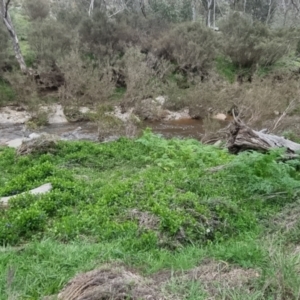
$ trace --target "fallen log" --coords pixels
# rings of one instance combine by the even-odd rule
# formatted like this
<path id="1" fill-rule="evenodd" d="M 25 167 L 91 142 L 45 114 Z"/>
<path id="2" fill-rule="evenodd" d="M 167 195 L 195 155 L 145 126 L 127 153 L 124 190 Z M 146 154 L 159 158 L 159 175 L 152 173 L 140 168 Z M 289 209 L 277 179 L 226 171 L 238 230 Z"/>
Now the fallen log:
<path id="1" fill-rule="evenodd" d="M 40 186 L 40 187 L 30 190 L 28 193 L 33 195 L 37 195 L 46 193 L 52 190 L 52 185 L 51 183 L 47 183 L 45 184 Z M 23 192 L 23 193 L 16 195 L 5 197 L 0 197 L 0 207 L 7 207 L 9 204 L 9 200 L 14 197 L 21 195 L 25 195 L 26 193 L 27 192 Z"/>
<path id="2" fill-rule="evenodd" d="M 239 119 L 235 117 L 232 123 L 230 130 L 230 138 L 228 142 L 228 149 L 230 153 L 236 154 L 242 151 L 249 150 L 253 150 L 258 151 L 265 152 L 273 148 L 286 148 L 288 154 L 293 154 L 300 150 L 300 144 L 299 144 L 276 135 L 266 133 L 265 129 L 261 131 L 256 131 L 252 129 Z"/>

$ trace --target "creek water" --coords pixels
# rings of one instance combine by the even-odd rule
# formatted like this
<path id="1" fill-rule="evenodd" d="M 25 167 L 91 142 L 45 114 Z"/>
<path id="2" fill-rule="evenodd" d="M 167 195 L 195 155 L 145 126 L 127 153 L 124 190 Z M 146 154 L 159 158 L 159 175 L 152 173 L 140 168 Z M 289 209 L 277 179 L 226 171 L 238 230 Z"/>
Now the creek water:
<path id="1" fill-rule="evenodd" d="M 61 136 L 63 138 L 70 140 L 87 140 L 98 141 L 98 128 L 96 124 L 90 123 L 69 123 L 67 124 L 54 124 L 46 126 L 42 128 L 24 131 L 24 125 L 16 125 L 0 124 L 0 145 L 10 140 L 21 138 L 34 132 L 38 133 L 40 132 L 44 132 Z M 178 120 L 174 120 L 154 122 L 147 121 L 143 122 L 142 127 L 144 129 L 148 127 L 152 129 L 153 132 L 161 135 L 167 138 L 177 137 L 184 138 L 191 138 L 200 139 L 202 134 L 204 133 L 202 121 L 193 119 L 182 119 Z M 82 129 L 77 130 L 79 126 Z"/>

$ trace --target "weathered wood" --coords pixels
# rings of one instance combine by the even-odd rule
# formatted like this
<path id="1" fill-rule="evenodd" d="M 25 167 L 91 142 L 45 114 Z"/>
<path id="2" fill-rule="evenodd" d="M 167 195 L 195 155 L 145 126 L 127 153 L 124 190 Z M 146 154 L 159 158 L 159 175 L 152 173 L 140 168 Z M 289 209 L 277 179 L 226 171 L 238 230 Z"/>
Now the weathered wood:
<path id="1" fill-rule="evenodd" d="M 292 141 L 288 140 L 283 137 L 265 133 L 265 130 L 260 131 L 256 131 L 252 129 L 245 124 L 241 121 L 239 119 L 235 118 L 230 129 L 230 139 L 228 144 L 228 148 L 231 153 L 236 153 L 247 150 L 252 150 L 261 151 L 265 152 L 273 148 L 286 148 L 288 153 L 295 153 L 296 151 L 300 151 L 300 145 Z"/>
<path id="2" fill-rule="evenodd" d="M 46 193 L 52 190 L 52 185 L 51 183 L 47 183 L 37 188 L 30 190 L 28 193 L 33 195 L 37 195 Z M 9 204 L 9 200 L 14 197 L 21 195 L 25 195 L 27 193 L 25 192 L 20 194 L 6 197 L 0 197 L 0 208 L 3 207 L 7 207 Z"/>

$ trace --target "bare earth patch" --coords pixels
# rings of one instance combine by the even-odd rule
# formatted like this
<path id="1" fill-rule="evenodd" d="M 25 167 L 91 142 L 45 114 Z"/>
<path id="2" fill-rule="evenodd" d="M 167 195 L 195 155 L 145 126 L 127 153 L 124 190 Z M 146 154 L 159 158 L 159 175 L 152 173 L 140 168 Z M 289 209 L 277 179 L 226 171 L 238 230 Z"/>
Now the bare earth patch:
<path id="1" fill-rule="evenodd" d="M 26 122 L 31 118 L 30 113 L 29 113 L 24 110 L 17 110 L 17 108 L 15 107 L 2 107 L 4 108 L 0 108 L 0 124 L 22 124 Z"/>

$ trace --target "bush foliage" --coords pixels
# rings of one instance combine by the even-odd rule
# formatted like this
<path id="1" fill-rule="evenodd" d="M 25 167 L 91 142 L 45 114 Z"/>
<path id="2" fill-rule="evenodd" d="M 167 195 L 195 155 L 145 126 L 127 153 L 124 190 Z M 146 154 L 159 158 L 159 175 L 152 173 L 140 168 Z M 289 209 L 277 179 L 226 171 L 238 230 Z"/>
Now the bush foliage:
<path id="1" fill-rule="evenodd" d="M 209 68 L 210 68 L 215 57 L 215 53 L 216 43 L 213 31 L 202 26 L 198 23 L 180 24 L 164 34 L 153 46 L 155 54 L 159 57 L 165 59 L 178 66 L 179 70 L 187 74 L 191 73 L 194 74 L 206 74 Z"/>
<path id="2" fill-rule="evenodd" d="M 112 15 L 97 2 L 91 16 L 86 11 L 88 7 L 86 2 L 75 1 L 73 7 L 63 3 L 47 5 L 44 1 L 26 0 L 23 6 L 24 10 L 13 11 L 12 17 L 20 37 L 21 46 L 27 63 L 36 72 L 48 78 L 60 77 L 59 83 L 54 83 L 47 91 L 58 91 L 61 86 L 59 98 L 69 103 L 74 100 L 74 105 L 97 104 L 103 99 L 112 98 L 111 87 L 125 90 L 118 100 L 134 106 L 139 106 L 141 100 L 156 97 L 160 94 L 172 97 L 173 103 L 168 102 L 168 107 L 181 108 L 188 102 L 188 107 L 197 111 L 195 115 L 200 115 L 200 106 L 206 107 L 206 88 L 201 83 L 209 81 L 215 84 L 219 79 L 217 72 L 232 83 L 238 79 L 242 81 L 245 76 L 251 81 L 254 71 L 261 70 L 266 73 L 292 47 L 296 50 L 296 42 L 290 39 L 292 30 L 275 30 L 257 20 L 255 21 L 241 13 L 228 14 L 219 21 L 220 32 L 216 32 L 211 28 L 205 27 L 201 18 L 191 21 L 191 1 L 179 1 L 151 2 L 146 12 L 146 19 L 142 13 L 136 13 L 133 2 L 128 3 L 128 9 Z M 2 25 L 1 32 L 0 67 L 8 64 L 7 72 L 13 70 L 8 58 L 8 36 Z M 200 93 L 203 89 L 203 104 L 195 92 Z M 76 53 L 76 60 L 71 63 L 72 53 Z M 45 88 L 38 87 L 39 91 L 45 92 Z M 190 107 L 192 103 L 196 103 L 197 107 Z M 217 8 L 217 14 L 222 13 Z M 186 90 L 185 94 L 180 90 Z"/>
<path id="3" fill-rule="evenodd" d="M 31 19 L 31 20 L 44 19 L 49 15 L 50 11 L 50 6 L 48 1 L 46 0 L 25 0 L 24 3 L 24 7 L 26 12 Z"/>
<path id="4" fill-rule="evenodd" d="M 265 25 L 259 22 L 252 23 L 252 20 L 238 13 L 230 15 L 226 20 L 223 21 L 221 26 L 224 37 L 223 40 L 223 44 L 224 54 L 229 57 L 236 66 L 246 68 L 256 67 L 257 64 L 265 66 L 272 65 L 284 55 L 287 54 L 288 46 L 285 42 L 285 40 L 281 35 L 281 33 L 270 29 Z"/>

